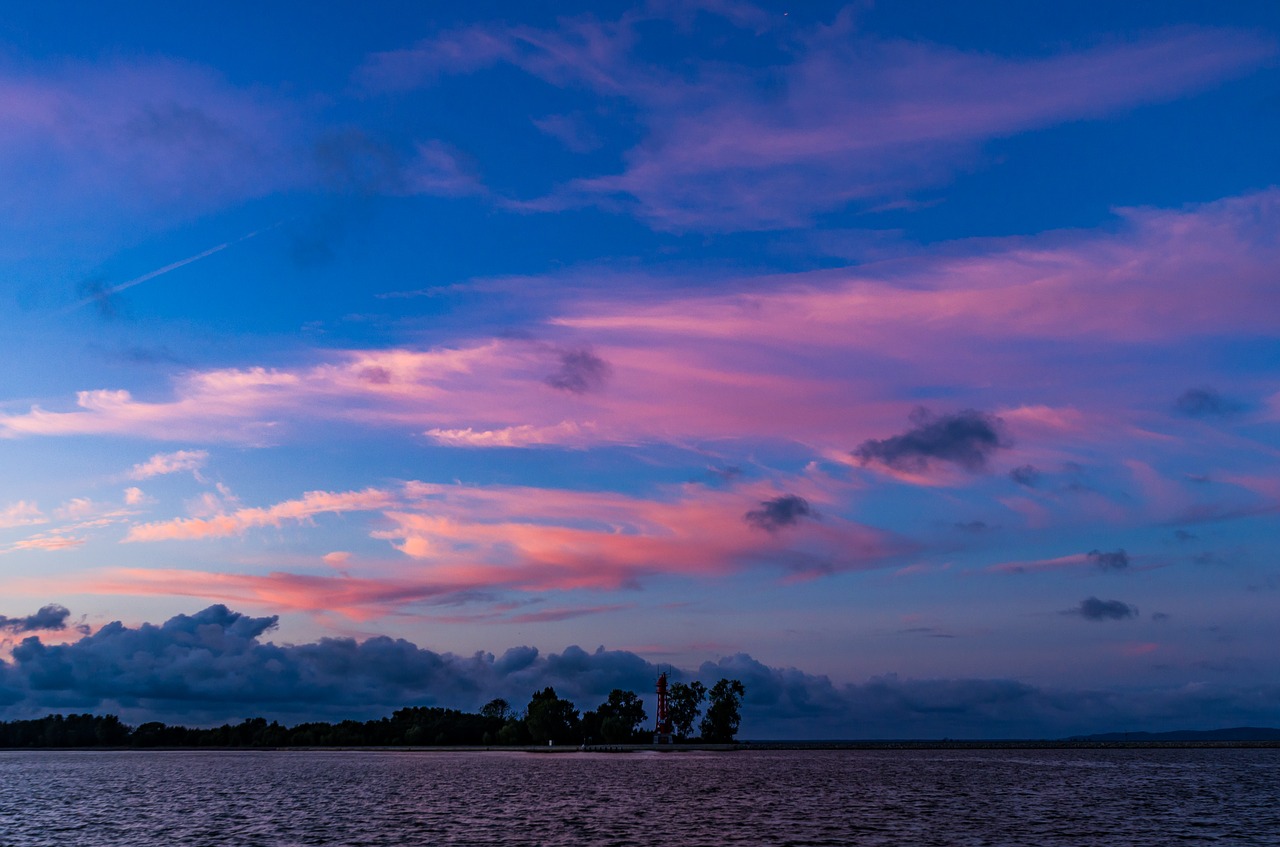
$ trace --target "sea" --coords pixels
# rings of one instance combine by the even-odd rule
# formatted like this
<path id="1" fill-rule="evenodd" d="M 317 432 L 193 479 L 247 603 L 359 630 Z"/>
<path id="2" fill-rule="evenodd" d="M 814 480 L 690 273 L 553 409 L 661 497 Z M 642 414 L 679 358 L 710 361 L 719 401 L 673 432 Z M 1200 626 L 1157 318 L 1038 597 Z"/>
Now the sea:
<path id="1" fill-rule="evenodd" d="M 0 751 L 0 844 L 4 847 L 165 847 L 354 845 L 593 845 L 906 845 L 1280 845 L 1280 749 L 1100 749 L 1090 750 L 769 750 L 591 753 L 352 751 Z"/>

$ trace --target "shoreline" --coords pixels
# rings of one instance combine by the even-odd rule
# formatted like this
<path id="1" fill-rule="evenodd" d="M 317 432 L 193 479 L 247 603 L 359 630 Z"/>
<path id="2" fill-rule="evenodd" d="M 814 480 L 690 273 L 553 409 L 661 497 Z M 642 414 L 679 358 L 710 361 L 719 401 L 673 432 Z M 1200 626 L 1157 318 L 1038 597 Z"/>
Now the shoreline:
<path id="1" fill-rule="evenodd" d="M 936 740 L 776 742 L 772 741 L 747 741 L 729 744 L 630 745 L 480 746 L 332 746 L 244 747 L 222 746 L 194 747 L 0 747 L 0 753 L 29 751 L 102 752 L 373 752 L 400 753 L 467 753 L 484 752 L 541 754 L 606 753 L 616 754 L 654 752 L 663 754 L 689 752 L 810 751 L 886 751 L 1079 750 L 1177 749 L 1280 749 L 1280 740 L 1109 740 L 1105 741 L 1047 740 L 947 740 Z"/>

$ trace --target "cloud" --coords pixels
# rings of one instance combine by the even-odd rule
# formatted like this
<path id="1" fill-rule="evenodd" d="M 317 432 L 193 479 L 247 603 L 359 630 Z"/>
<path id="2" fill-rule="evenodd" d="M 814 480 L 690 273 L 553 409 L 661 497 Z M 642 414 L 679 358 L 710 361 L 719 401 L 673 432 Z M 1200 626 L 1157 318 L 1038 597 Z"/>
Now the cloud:
<path id="1" fill-rule="evenodd" d="M 497 695 L 522 704 L 532 692 L 549 684 L 587 709 L 615 687 L 646 691 L 657 674 L 656 667 L 633 654 L 601 649 L 589 654 L 576 646 L 547 656 L 532 648 L 514 648 L 500 657 L 484 653 L 462 656 L 422 649 L 404 640 L 376 637 L 360 642 L 344 638 L 327 638 L 308 644 L 278 645 L 262 641 L 276 627 L 276 616 L 252 617 L 215 605 L 191 615 L 178 615 L 159 625 L 127 626 L 116 621 L 71 644 L 48 645 L 29 637 L 15 648 L 8 678 L 24 690 L 28 699 L 20 708 L 38 714 L 46 701 L 64 706 L 121 713 L 131 720 L 167 719 L 218 722 L 258 714 L 295 719 L 375 718 L 407 705 L 437 705 L 474 710 Z"/>
<path id="2" fill-rule="evenodd" d="M 295 522 L 305 521 L 321 514 L 354 511 L 372 511 L 390 507 L 395 501 L 393 494 L 373 488 L 358 491 L 337 492 L 317 491 L 306 492 L 301 499 L 284 501 L 266 508 L 243 508 L 205 518 L 182 518 L 136 525 L 130 529 L 124 540 L 128 542 L 148 542 L 172 540 L 194 540 L 238 535 L 252 528 L 267 526 L 279 526 L 286 521 Z"/>
<path id="3" fill-rule="evenodd" d="M 1279 263 L 1280 189 L 1176 210 L 1123 210 L 1113 229 L 946 245 L 933 254 L 891 263 L 720 281 L 732 294 L 683 280 L 621 275 L 588 289 L 579 277 L 536 279 L 538 292 L 565 286 L 571 293 L 536 334 L 548 341 L 486 336 L 459 339 L 448 346 L 315 351 L 310 366 L 221 368 L 178 371 L 170 389 L 141 398 L 126 388 L 91 390 L 23 410 L 0 411 L 0 438 L 105 435 L 257 445 L 279 444 L 305 428 L 335 425 L 383 432 L 427 433 L 436 443 L 481 446 L 691 443 L 721 438 L 805 445 L 819 455 L 853 463 L 847 448 L 891 434 L 910 407 L 901 397 L 901 384 L 948 385 L 957 397 L 990 404 L 987 416 L 1004 420 L 1037 464 L 1083 450 L 1189 451 L 1189 445 L 1157 445 L 1132 427 L 1134 414 L 1168 398 L 1152 397 L 1150 370 L 1108 364 L 1123 350 L 1151 356 L 1190 356 L 1209 338 L 1240 332 L 1271 338 L 1280 301 L 1273 270 Z M 1100 349 L 1110 354 L 1092 357 L 1083 379 L 1065 385 L 1055 407 L 1022 404 L 1038 392 L 1043 371 L 1068 351 Z M 560 373 L 560 354 L 585 352 L 609 365 L 608 390 L 550 390 L 545 377 L 589 389 L 600 372 L 582 355 Z M 1134 399 L 1133 408 L 1100 403 L 1085 385 L 1101 382 Z M 1221 296 L 1206 295 L 1206 273 L 1221 281 Z M 934 473 L 963 466 L 934 458 Z M 929 327 L 929 344 L 918 343 L 920 326 Z"/>
<path id="4" fill-rule="evenodd" d="M 1089 561 L 1104 571 L 1119 571 L 1127 569 L 1131 563 L 1129 555 L 1123 548 L 1110 552 L 1104 552 L 1096 549 L 1089 551 L 1086 555 Z"/>
<path id="5" fill-rule="evenodd" d="M 815 518 L 818 517 L 806 499 L 795 495 L 783 495 L 760 503 L 762 508 L 746 512 L 743 518 L 750 526 L 773 533 L 782 528 L 798 524 L 802 518 Z"/>
<path id="6" fill-rule="evenodd" d="M 1194 418 L 1217 417 L 1230 417 L 1244 410 L 1245 404 L 1225 397 L 1212 387 L 1189 388 L 1174 401 L 1174 408 L 1181 415 Z"/>
<path id="7" fill-rule="evenodd" d="M 50 604 L 42 607 L 34 614 L 19 618 L 12 618 L 0 615 L 0 629 L 13 633 L 21 633 L 39 631 L 57 631 L 66 629 L 66 620 L 70 614 L 69 609 L 57 604 Z"/>
<path id="8" fill-rule="evenodd" d="M 155 454 L 145 462 L 134 465 L 127 475 L 129 479 L 140 481 L 161 475 L 187 471 L 195 472 L 202 468 L 208 457 L 208 452 L 204 450 L 182 450 L 169 453 Z"/>
<path id="9" fill-rule="evenodd" d="M 593 424 L 581 424 L 571 421 L 563 421 L 558 424 L 547 426 L 522 425 L 494 430 L 454 429 L 433 428 L 423 433 L 434 441 L 445 446 L 481 448 L 501 447 L 516 448 L 540 445 L 574 446 L 587 444 L 592 438 Z"/>
<path id="10" fill-rule="evenodd" d="M 803 226 L 820 213 L 850 205 L 902 199 L 922 187 L 942 183 L 968 164 L 989 140 L 1066 122 L 1107 116 L 1139 104 L 1169 100 L 1264 66 L 1277 51 L 1267 38 L 1241 30 L 1183 28 L 1154 32 L 1133 41 L 1021 58 L 1007 58 L 918 41 L 882 39 L 860 29 L 848 11 L 831 23 L 770 29 L 729 14 L 699 20 L 699 40 L 687 43 L 687 60 L 676 73 L 643 59 L 659 32 L 663 49 L 683 31 L 665 18 L 670 11 L 651 6 L 609 22 L 591 18 L 560 19 L 555 27 L 481 25 L 439 32 L 406 49 L 374 54 L 357 73 L 357 81 L 373 90 L 392 91 L 439 83 L 444 76 L 507 64 L 552 85 L 628 102 L 646 134 L 621 156 L 622 171 L 572 180 L 546 197 L 512 203 L 524 209 L 557 209 L 593 203 L 629 209 L 656 228 L 671 231 L 745 230 Z M 703 45 L 742 36 L 735 26 L 745 26 L 753 43 L 768 45 L 776 61 L 767 67 L 736 65 Z M 540 127 L 583 147 L 578 135 L 551 118 Z"/>
<path id="11" fill-rule="evenodd" d="M 415 156 L 407 163 L 403 173 L 403 188 L 398 193 L 409 195 L 424 195 L 448 197 L 459 197 L 486 193 L 486 189 L 472 168 L 457 151 L 442 142 L 434 140 L 417 144 Z"/>
<path id="12" fill-rule="evenodd" d="M 656 576 L 711 580 L 748 570 L 764 570 L 785 579 L 815 578 L 831 573 L 891 566 L 918 546 L 892 534 L 833 515 L 820 522 L 800 520 L 814 514 L 808 499 L 831 500 L 834 493 L 806 481 L 807 498 L 779 493 L 762 483 L 716 488 L 689 482 L 645 497 L 617 493 L 510 486 L 441 485 L 414 481 L 398 489 L 335 493 L 315 492 L 270 507 L 244 508 L 203 518 L 185 518 L 135 525 L 124 541 L 194 540 L 235 535 L 251 528 L 304 520 L 324 512 L 377 511 L 368 533 L 402 553 L 379 574 L 241 574 L 153 568 L 115 568 L 77 582 L 78 589 L 137 595 L 185 596 L 299 611 L 332 611 L 358 619 L 374 618 L 479 592 L 498 590 L 529 592 L 576 589 L 606 591 L 641 586 Z M 761 520 L 790 530 L 759 535 L 743 532 L 742 502 L 748 497 L 774 506 Z"/>
<path id="13" fill-rule="evenodd" d="M 11 504 L 0 510 L 0 528 L 8 528 L 46 523 L 47 519 L 34 502 L 22 500 Z"/>
<path id="14" fill-rule="evenodd" d="M 573 491 L 507 486 L 474 487 L 411 483 L 406 487 L 407 505 L 384 513 L 395 528 L 374 532 L 407 555 L 431 564 L 436 577 L 471 586 L 502 585 L 527 589 L 566 588 L 610 589 L 635 584 L 654 573 L 709 578 L 763 565 L 801 576 L 886 566 L 913 546 L 902 539 L 836 516 L 822 523 L 798 521 L 808 507 L 798 495 L 779 495 L 762 485 L 723 489 L 691 484 L 666 489 L 659 497 L 645 498 L 609 492 Z M 771 520 L 793 523 L 792 532 L 748 537 L 741 531 L 743 495 L 774 493 Z M 825 498 L 831 495 L 814 486 L 811 495 Z"/>
<path id="15" fill-rule="evenodd" d="M 576 153 L 587 153 L 598 149 L 604 145 L 598 135 L 581 115 L 565 115 L 553 114 L 531 121 L 542 132 L 558 140 L 569 150 Z"/>
<path id="16" fill-rule="evenodd" d="M 932 462 L 948 462 L 972 473 L 986 470 L 988 458 L 998 449 L 1010 447 L 1010 442 L 1000 418 L 971 409 L 949 415 L 937 416 L 922 408 L 917 408 L 909 418 L 916 426 L 905 433 L 880 440 L 871 439 L 862 443 L 852 454 L 863 464 L 877 463 L 892 469 L 913 472 L 925 471 Z"/>
<path id="17" fill-rule="evenodd" d="M 544 380 L 551 387 L 577 394 L 601 390 L 604 386 L 611 372 L 609 364 L 585 348 L 561 351 L 559 355 L 559 367 Z"/>
<path id="18" fill-rule="evenodd" d="M 1129 554 L 1123 549 L 1107 552 L 1095 549 L 1085 553 L 1038 560 L 1004 562 L 988 567 L 988 571 L 1000 573 L 1026 573 L 1091 566 L 1106 571 L 1124 571 L 1132 564 Z"/>
<path id="19" fill-rule="evenodd" d="M 1079 606 L 1067 613 L 1080 616 L 1089 621 L 1121 620 L 1138 617 L 1138 608 L 1118 600 L 1101 600 L 1093 595 L 1080 602 Z"/>
<path id="20" fill-rule="evenodd" d="M 510 58 L 514 52 L 511 37 L 505 32 L 494 33 L 480 27 L 475 27 L 444 32 L 409 49 L 382 52 L 371 55 L 355 75 L 357 80 L 372 90 L 385 91 L 404 90 L 433 82 L 441 75 L 470 72 Z"/>
<path id="21" fill-rule="evenodd" d="M 1010 479 L 1016 483 L 1025 487 L 1033 488 L 1038 485 L 1042 475 L 1038 469 L 1031 465 L 1027 464 L 1013 468 L 1009 473 Z"/>
<path id="22" fill-rule="evenodd" d="M 69 222 L 95 225 L 71 227 L 79 234 L 106 226 L 106 231 L 138 220 L 185 217 L 307 183 L 311 177 L 298 154 L 298 139 L 307 132 L 301 110 L 262 87 L 239 88 L 208 67 L 172 60 L 118 60 L 93 64 L 77 62 L 45 63 L 38 73 L 0 70 L 0 169 L 7 173 L 39 173 L 40 180 L 18 180 L 12 195 L 25 211 L 14 226 L 27 239 L 60 238 L 39 230 L 65 230 Z M 106 312 L 115 310 L 110 286 L 99 279 L 82 289 Z"/>
<path id="23" fill-rule="evenodd" d="M 71 643 L 52 645 L 30 636 L 14 648 L 12 664 L 0 663 L 8 719 L 68 710 L 117 713 L 132 724 L 150 720 L 211 725 L 258 715 L 291 723 L 309 720 L 374 719 L 411 704 L 474 710 L 496 696 L 519 705 L 548 684 L 583 708 L 592 708 L 614 687 L 648 693 L 660 667 L 632 651 L 570 648 L 548 654 L 530 646 L 513 647 L 500 655 L 438 653 L 397 638 L 326 638 L 306 644 L 276 644 L 265 640 L 276 627 L 276 616 L 251 617 L 216 604 L 194 614 L 179 614 L 159 625 L 111 623 Z M 749 739 L 874 738 L 1050 738 L 1136 726 L 1155 731 L 1205 725 L 1270 725 L 1280 720 L 1280 685 L 1231 686 L 1205 685 L 1117 691 L 1042 688 L 1012 679 L 906 679 L 888 675 L 849 685 L 791 667 L 771 667 L 739 652 L 687 669 L 661 665 L 674 681 L 740 679 L 745 686 L 741 737 Z"/>

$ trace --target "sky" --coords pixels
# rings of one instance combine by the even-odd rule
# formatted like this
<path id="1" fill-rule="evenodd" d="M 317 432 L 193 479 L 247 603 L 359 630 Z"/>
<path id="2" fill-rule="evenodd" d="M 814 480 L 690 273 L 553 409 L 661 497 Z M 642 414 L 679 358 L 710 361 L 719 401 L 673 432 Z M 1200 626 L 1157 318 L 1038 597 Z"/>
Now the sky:
<path id="1" fill-rule="evenodd" d="M 7 9 L 0 31 L 0 430 L 0 720 L 80 710 L 201 725 L 262 715 L 287 721 L 379 717 L 407 704 L 473 709 L 497 695 L 519 704 L 548 683 L 586 710 L 617 686 L 648 693 L 660 669 L 679 679 L 737 677 L 746 685 L 742 735 L 755 738 L 1038 737 L 1105 731 L 1280 724 L 1280 82 L 1280 6 L 1270 2 L 753 4 L 742 2 L 371 4 L 134 3 L 102 8 L 53 1 Z"/>

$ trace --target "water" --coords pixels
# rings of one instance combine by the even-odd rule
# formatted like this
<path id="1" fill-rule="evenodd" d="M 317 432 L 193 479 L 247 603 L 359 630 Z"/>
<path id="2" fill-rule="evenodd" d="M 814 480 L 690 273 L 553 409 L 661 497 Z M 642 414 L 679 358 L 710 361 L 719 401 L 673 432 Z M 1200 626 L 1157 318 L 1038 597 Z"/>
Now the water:
<path id="1" fill-rule="evenodd" d="M 946 845 L 1058 845 L 1280 844 L 1280 750 L 1050 750 L 1044 751 L 771 751 L 598 754 L 351 752 L 340 751 L 0 752 L 0 845 L 7 847 L 127 845 L 133 847 L 364 845 Z"/>

